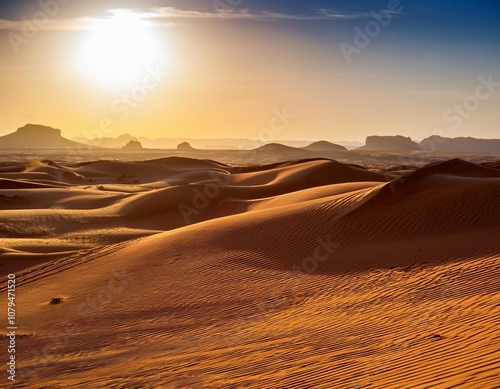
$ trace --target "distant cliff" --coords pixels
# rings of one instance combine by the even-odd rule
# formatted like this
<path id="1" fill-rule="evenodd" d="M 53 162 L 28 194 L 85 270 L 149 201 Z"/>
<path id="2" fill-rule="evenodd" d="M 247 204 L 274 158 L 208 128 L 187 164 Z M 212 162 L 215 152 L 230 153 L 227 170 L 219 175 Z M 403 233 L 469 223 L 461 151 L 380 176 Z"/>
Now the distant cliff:
<path id="1" fill-rule="evenodd" d="M 121 148 L 125 145 L 131 140 L 136 141 L 139 139 L 127 133 L 119 136 L 115 138 L 111 137 L 105 137 L 90 139 L 82 137 L 73 137 L 72 140 L 81 143 L 87 144 L 104 148 Z"/>
<path id="2" fill-rule="evenodd" d="M 500 152 L 500 139 L 480 139 L 469 137 L 464 137 L 450 138 L 438 136 L 432 136 L 421 140 L 420 145 L 423 150 L 438 151 L 476 152 Z"/>
<path id="3" fill-rule="evenodd" d="M 394 151 L 403 150 L 420 150 L 421 146 L 417 142 L 412 141 L 410 137 L 406 137 L 399 135 L 394 136 L 367 136 L 365 145 L 357 149 L 360 150 L 385 150 L 389 151 L 396 150 Z"/>
<path id="4" fill-rule="evenodd" d="M 82 149 L 88 149 L 90 146 L 72 141 L 61 136 L 61 130 L 46 126 L 33 124 L 28 124 L 23 127 L 19 128 L 16 132 L 0 137 L 0 149 Z"/>

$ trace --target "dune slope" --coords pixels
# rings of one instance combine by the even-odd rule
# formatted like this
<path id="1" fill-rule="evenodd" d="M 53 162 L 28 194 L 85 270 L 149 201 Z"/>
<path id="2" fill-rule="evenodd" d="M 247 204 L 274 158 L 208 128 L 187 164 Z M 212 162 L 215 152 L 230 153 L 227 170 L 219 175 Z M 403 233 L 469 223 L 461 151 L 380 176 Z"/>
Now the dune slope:
<path id="1" fill-rule="evenodd" d="M 120 221 L 130 223 L 129 230 L 152 229 L 146 237 L 98 246 L 18 271 L 18 348 L 20 382 L 27 387 L 134 387 L 213 388 L 230 387 L 399 388 L 422 387 L 494 388 L 498 383 L 500 368 L 498 347 L 500 254 L 499 231 L 500 170 L 453 160 L 420 169 L 387 183 L 358 172 L 343 175 L 344 167 L 335 171 L 334 184 L 323 161 L 275 166 L 252 175 L 230 172 L 231 167 L 216 166 L 213 172 L 231 177 L 217 206 L 198 209 L 211 215 L 205 221 L 178 226 L 160 220 L 174 217 L 168 210 L 184 196 L 183 187 L 203 189 L 210 180 L 146 191 L 145 187 L 162 179 L 131 185 L 127 191 L 91 197 L 94 202 L 102 201 L 102 208 L 89 219 L 67 219 L 67 223 L 98 223 L 103 231 L 117 229 Z M 310 189 L 292 185 L 317 171 L 324 173 L 324 185 L 312 179 Z"/>
<path id="2" fill-rule="evenodd" d="M 30 262 L 65 255 L 70 251 L 77 251 L 153 234 L 216 218 L 297 201 L 292 193 L 312 189 L 299 197 L 301 201 L 328 195 L 346 189 L 332 188 L 325 190 L 326 186 L 340 183 L 365 182 L 367 186 L 387 181 L 387 177 L 382 174 L 324 159 L 298 161 L 257 167 L 253 169 L 227 166 L 214 161 L 172 157 L 142 162 L 97 161 L 68 166 L 47 160 L 34 162 L 24 166 L 16 164 L 2 166 L 0 177 L 0 246 L 30 258 Z M 1 272 L 24 268 L 26 262 L 8 262 Z M 9 255 L 5 253 L 0 255 L 0 260 Z"/>

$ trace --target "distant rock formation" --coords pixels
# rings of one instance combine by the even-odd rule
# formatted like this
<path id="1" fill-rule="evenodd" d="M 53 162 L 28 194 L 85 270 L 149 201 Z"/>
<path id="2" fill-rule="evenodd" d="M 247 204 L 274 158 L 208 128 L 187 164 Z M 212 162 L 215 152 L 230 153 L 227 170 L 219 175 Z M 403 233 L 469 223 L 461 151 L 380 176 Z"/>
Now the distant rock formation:
<path id="1" fill-rule="evenodd" d="M 269 143 L 255 149 L 258 151 L 263 151 L 280 152 L 301 151 L 304 149 L 287 146 L 279 143 Z"/>
<path id="2" fill-rule="evenodd" d="M 479 139 L 471 137 L 462 137 L 452 138 L 437 136 L 431 136 L 420 141 L 420 145 L 423 150 L 436 151 L 472 152 L 500 152 L 500 139 Z"/>
<path id="3" fill-rule="evenodd" d="M 136 137 L 127 133 L 114 137 L 105 137 L 89 139 L 81 136 L 71 138 L 73 141 L 90 145 L 108 148 L 120 148 L 130 140 L 136 140 L 140 141 L 144 148 L 151 149 L 175 149 L 179 143 L 186 141 L 186 138 L 150 138 L 142 136 Z M 247 138 L 224 138 L 204 139 L 196 138 L 196 150 L 202 149 L 225 150 L 237 150 L 250 147 L 255 144 L 255 141 Z M 275 140 L 278 143 L 292 147 L 302 148 L 308 145 L 310 141 L 294 140 L 282 140 Z M 348 150 L 357 148 L 364 145 L 364 142 L 352 141 L 345 141 L 339 140 L 332 143 L 341 145 L 347 148 Z M 188 138 L 187 142 L 191 141 Z"/>
<path id="4" fill-rule="evenodd" d="M 194 148 L 187 142 L 183 142 L 177 145 L 177 150 L 184 151 L 194 150 Z"/>
<path id="5" fill-rule="evenodd" d="M 142 144 L 138 141 L 134 140 L 130 140 L 125 146 L 122 146 L 122 149 L 131 150 L 142 150 L 143 148 Z"/>
<path id="6" fill-rule="evenodd" d="M 412 141 L 410 137 L 406 137 L 399 135 L 394 136 L 367 136 L 365 145 L 357 149 L 360 150 L 384 150 L 388 151 L 409 150 L 421 150 L 421 146 L 417 142 Z"/>
<path id="7" fill-rule="evenodd" d="M 304 149 L 314 151 L 347 151 L 347 148 L 343 146 L 326 141 L 323 140 L 321 141 L 314 142 L 307 146 L 303 147 Z"/>
<path id="8" fill-rule="evenodd" d="M 73 137 L 72 140 L 78 142 L 95 146 L 106 148 L 122 148 L 123 145 L 128 143 L 131 140 L 137 141 L 139 139 L 127 133 L 119 136 L 115 138 L 111 137 L 105 137 L 89 139 L 84 137 Z"/>
<path id="9" fill-rule="evenodd" d="M 78 150 L 89 149 L 89 145 L 84 144 L 72 141 L 61 136 L 61 130 L 47 126 L 34 124 L 27 124 L 13 133 L 0 137 L 0 149 L 80 149 Z"/>

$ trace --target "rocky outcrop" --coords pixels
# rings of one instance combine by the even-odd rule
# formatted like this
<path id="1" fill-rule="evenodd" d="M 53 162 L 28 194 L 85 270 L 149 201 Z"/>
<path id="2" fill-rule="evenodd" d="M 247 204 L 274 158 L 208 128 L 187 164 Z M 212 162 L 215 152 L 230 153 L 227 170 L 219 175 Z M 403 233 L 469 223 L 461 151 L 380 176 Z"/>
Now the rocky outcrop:
<path id="1" fill-rule="evenodd" d="M 183 142 L 177 145 L 177 150 L 184 151 L 194 150 L 194 148 L 187 142 Z"/>
<path id="2" fill-rule="evenodd" d="M 91 146 L 72 141 L 61 136 L 61 130 L 47 126 L 34 124 L 27 124 L 16 131 L 10 134 L 0 137 L 0 149 L 81 149 L 87 149 Z"/>
<path id="3" fill-rule="evenodd" d="M 470 137 L 463 137 L 451 138 L 438 136 L 434 135 L 424 139 L 420 143 L 420 145 L 423 150 L 436 151 L 468 152 L 500 152 L 500 139 L 481 139 Z"/>
<path id="4" fill-rule="evenodd" d="M 122 146 L 122 149 L 129 150 L 142 150 L 143 148 L 142 144 L 138 141 L 134 140 L 130 140 L 125 146 Z"/>
<path id="5" fill-rule="evenodd" d="M 365 146 L 360 147 L 359 150 L 385 150 L 389 151 L 410 150 L 420 150 L 421 148 L 419 144 L 413 141 L 412 141 L 410 137 L 406 137 L 399 135 L 394 136 L 367 136 Z"/>

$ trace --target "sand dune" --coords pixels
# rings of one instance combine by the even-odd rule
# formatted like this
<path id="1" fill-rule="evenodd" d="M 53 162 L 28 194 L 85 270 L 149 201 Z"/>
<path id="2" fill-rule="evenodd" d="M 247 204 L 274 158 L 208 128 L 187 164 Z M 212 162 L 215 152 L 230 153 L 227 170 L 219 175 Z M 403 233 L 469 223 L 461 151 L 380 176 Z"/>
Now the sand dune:
<path id="1" fill-rule="evenodd" d="M 2 273 L 16 271 L 19 287 L 19 376 L 26 387 L 140 387 L 205 388 L 240 387 L 390 388 L 431 387 L 495 388 L 500 370 L 497 335 L 500 264 L 500 170 L 455 159 L 431 165 L 395 178 L 358 167 L 323 159 L 241 168 L 210 161 L 171 158 L 135 163 L 104 161 L 65 166 L 45 162 L 34 168 L 3 168 L 1 174 L 13 174 L 7 180 L 36 186 L 0 189 L 0 234 Z M 37 188 L 48 176 L 68 186 Z M 59 304 L 49 303 L 57 295 Z"/>
<path id="2" fill-rule="evenodd" d="M 64 166 L 51 161 L 41 161 L 22 167 L 16 165 L 9 171 L 5 167 L 0 175 L 12 177 L 0 179 L 0 188 L 5 189 L 0 198 L 0 208 L 6 210 L 0 217 L 0 231 L 9 238 L 2 243 L 9 249 L 21 250 L 18 238 L 26 237 L 57 238 L 59 243 L 47 246 L 47 251 L 59 252 L 58 245 L 66 252 L 69 243 L 76 250 L 96 246 L 111 241 L 164 231 L 211 219 L 258 209 L 258 204 L 275 199 L 281 205 L 295 202 L 294 197 L 274 198 L 305 189 L 340 183 L 364 181 L 381 182 L 387 181 L 387 177 L 382 174 L 324 159 L 299 161 L 252 168 L 233 167 L 212 161 L 173 157 L 153 161 L 139 162 L 101 161 Z M 23 249 L 30 253 L 29 244 L 23 243 Z M 304 196 L 318 197 L 318 193 L 312 192 Z M 44 189 L 36 191 L 29 189 Z"/>

